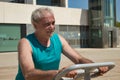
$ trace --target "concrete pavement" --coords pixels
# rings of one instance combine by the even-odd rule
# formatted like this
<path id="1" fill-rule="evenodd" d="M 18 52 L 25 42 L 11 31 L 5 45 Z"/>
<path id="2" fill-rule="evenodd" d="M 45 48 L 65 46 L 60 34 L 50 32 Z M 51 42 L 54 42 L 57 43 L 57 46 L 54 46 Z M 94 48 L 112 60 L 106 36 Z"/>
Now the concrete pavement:
<path id="1" fill-rule="evenodd" d="M 85 49 L 81 48 L 80 49 L 76 49 L 77 52 L 81 54 L 81 55 L 90 59 L 94 61 L 95 62 L 114 62 L 116 64 L 114 68 L 107 73 L 102 76 L 92 79 L 93 80 L 120 80 L 120 69 L 119 71 L 120 67 L 120 48 L 86 48 L 88 49 L 84 48 Z M 68 65 L 74 64 L 68 60 L 64 55 L 63 58 L 61 62 L 62 63 L 61 67 Z"/>
<path id="2" fill-rule="evenodd" d="M 120 48 L 78 48 L 80 49 L 75 49 L 77 52 L 83 56 L 88 58 L 94 61 L 95 62 L 114 62 L 116 65 L 112 70 L 102 76 L 92 79 L 93 80 L 120 80 L 120 69 L 119 71 L 120 67 Z M 17 72 L 17 62 L 18 64 L 17 57 L 17 52 L 11 52 L 7 53 L 0 53 L 0 80 L 14 80 L 15 76 Z M 62 55 L 62 58 L 60 68 L 65 67 L 63 66 L 68 66 L 73 64 L 69 59 Z"/>

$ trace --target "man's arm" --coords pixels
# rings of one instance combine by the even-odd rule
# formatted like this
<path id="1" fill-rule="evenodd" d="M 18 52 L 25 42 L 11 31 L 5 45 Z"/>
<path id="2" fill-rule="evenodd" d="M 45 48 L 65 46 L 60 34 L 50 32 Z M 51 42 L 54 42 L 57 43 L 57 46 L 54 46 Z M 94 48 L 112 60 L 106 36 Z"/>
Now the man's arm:
<path id="1" fill-rule="evenodd" d="M 18 47 L 18 58 L 22 72 L 25 79 L 26 80 L 44 80 L 42 79 L 47 80 L 52 80 L 57 73 L 59 71 L 55 70 L 44 71 L 36 69 L 35 70 L 34 64 L 32 58 L 32 50 L 29 43 L 27 39 L 24 38 L 20 40 Z"/>
<path id="2" fill-rule="evenodd" d="M 68 43 L 63 37 L 59 35 L 60 39 L 62 43 L 63 49 L 63 54 L 76 64 L 83 63 L 93 63 L 93 61 L 82 56 L 75 51 Z"/>
<path id="3" fill-rule="evenodd" d="M 61 41 L 63 46 L 63 54 L 76 64 L 80 64 L 80 63 L 82 64 L 85 63 L 83 64 L 88 63 L 93 63 L 93 61 L 84 57 L 79 54 L 73 49 L 72 49 L 68 43 L 63 37 L 59 35 Z M 100 67 L 98 68 L 99 70 L 99 74 L 101 75 L 105 73 L 109 70 L 108 67 Z"/>

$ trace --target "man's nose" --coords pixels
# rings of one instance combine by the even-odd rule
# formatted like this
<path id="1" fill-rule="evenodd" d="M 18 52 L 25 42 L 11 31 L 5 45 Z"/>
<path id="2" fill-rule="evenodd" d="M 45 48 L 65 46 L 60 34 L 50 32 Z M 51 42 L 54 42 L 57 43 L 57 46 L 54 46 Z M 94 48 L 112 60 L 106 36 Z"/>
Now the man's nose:
<path id="1" fill-rule="evenodd" d="M 54 29 L 55 25 L 51 24 L 50 27 L 50 29 Z"/>

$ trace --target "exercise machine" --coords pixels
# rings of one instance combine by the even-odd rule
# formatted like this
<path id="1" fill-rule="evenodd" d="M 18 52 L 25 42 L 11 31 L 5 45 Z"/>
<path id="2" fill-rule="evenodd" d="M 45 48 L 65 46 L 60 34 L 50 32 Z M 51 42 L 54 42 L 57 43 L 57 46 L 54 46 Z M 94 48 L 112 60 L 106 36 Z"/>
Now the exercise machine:
<path id="1" fill-rule="evenodd" d="M 69 67 L 65 69 L 61 72 L 56 75 L 54 79 L 55 80 L 91 80 L 91 78 L 99 76 L 97 74 L 99 71 L 99 69 L 97 68 L 101 67 L 108 66 L 109 70 L 107 71 L 110 71 L 115 65 L 115 63 L 113 62 L 104 62 L 100 63 L 96 63 L 82 64 L 76 64 Z M 77 72 L 77 76 L 76 74 L 75 78 L 62 77 L 64 76 L 69 72 L 73 70 L 76 70 Z"/>

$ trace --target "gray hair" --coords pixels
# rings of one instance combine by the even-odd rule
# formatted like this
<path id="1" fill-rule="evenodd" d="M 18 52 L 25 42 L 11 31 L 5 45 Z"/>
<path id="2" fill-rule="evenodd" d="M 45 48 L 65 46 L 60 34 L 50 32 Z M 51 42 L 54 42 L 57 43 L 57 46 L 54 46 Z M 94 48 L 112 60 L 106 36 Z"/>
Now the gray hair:
<path id="1" fill-rule="evenodd" d="M 39 8 L 33 11 L 31 17 L 31 22 L 33 23 L 34 22 L 38 23 L 38 22 L 41 18 L 45 16 L 45 12 L 49 12 L 49 13 L 53 14 L 53 12 L 50 8 L 42 7 L 40 8 Z"/>

